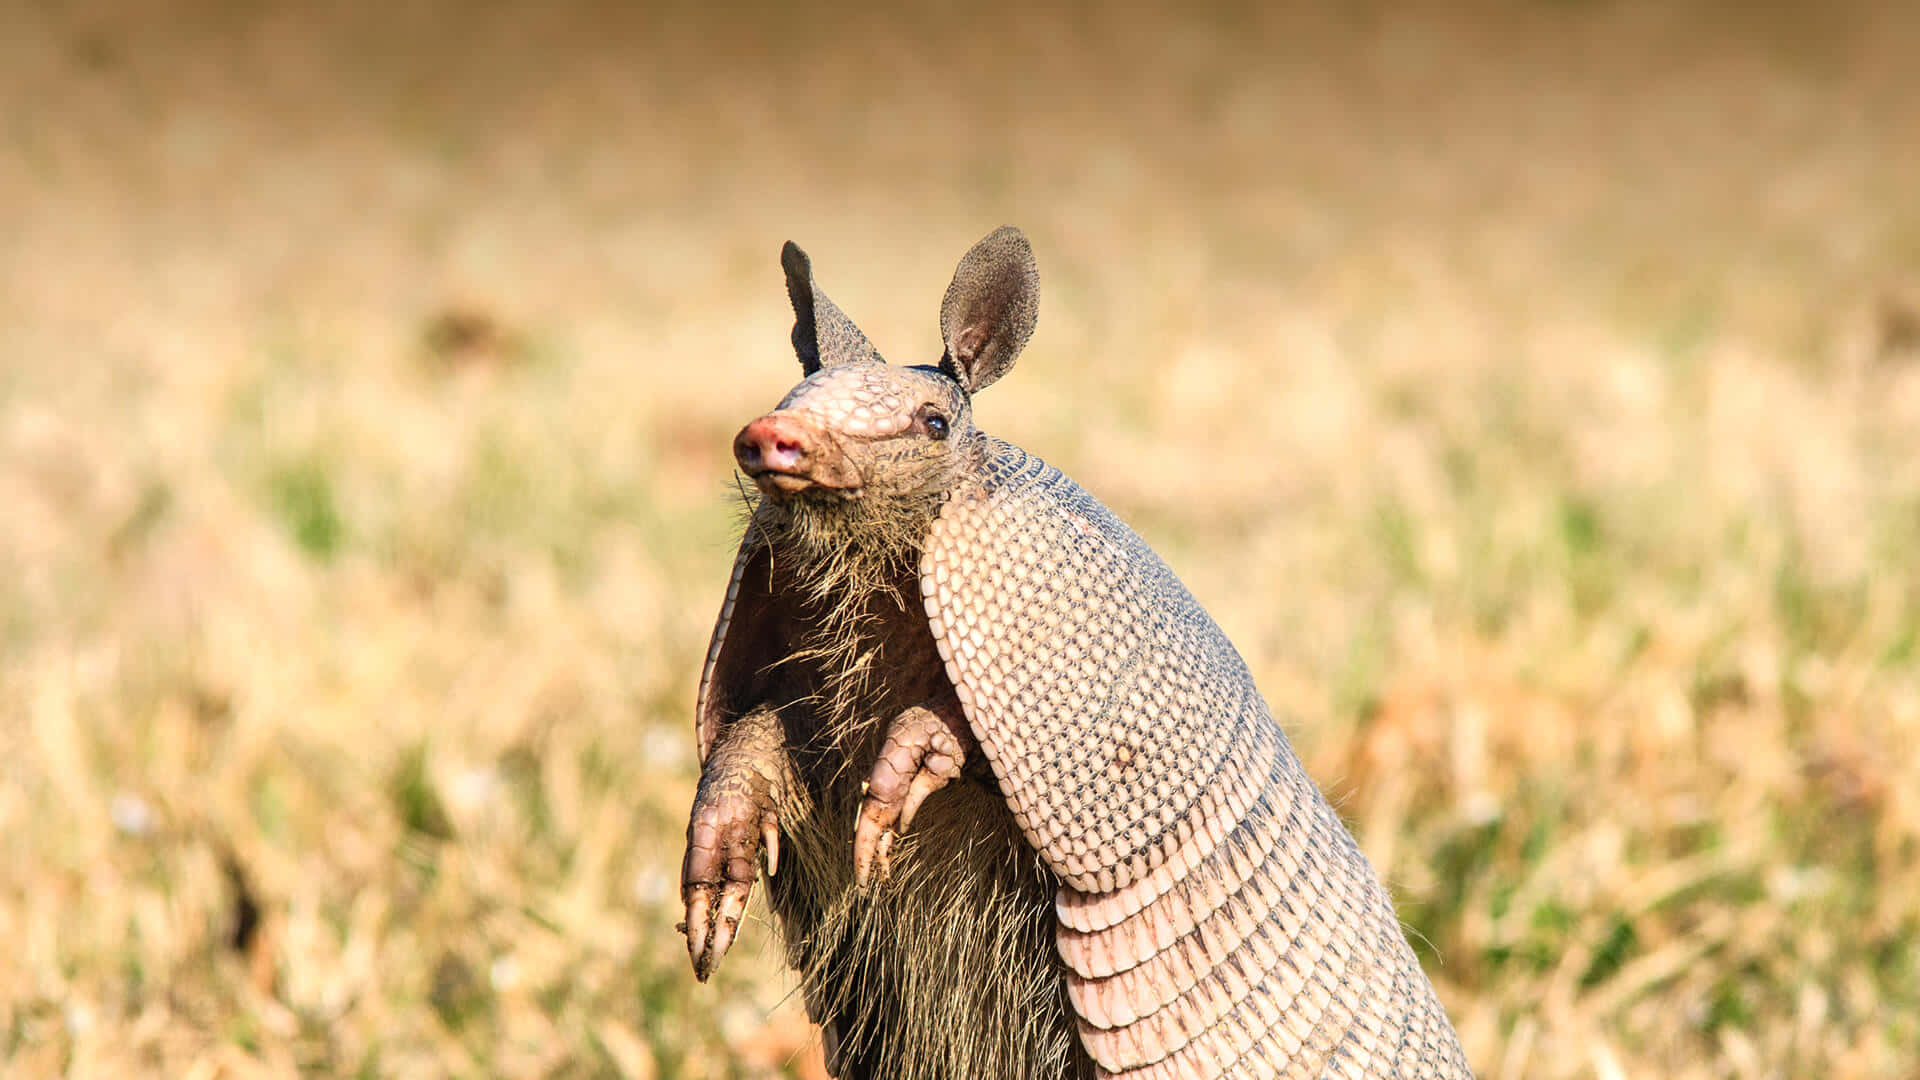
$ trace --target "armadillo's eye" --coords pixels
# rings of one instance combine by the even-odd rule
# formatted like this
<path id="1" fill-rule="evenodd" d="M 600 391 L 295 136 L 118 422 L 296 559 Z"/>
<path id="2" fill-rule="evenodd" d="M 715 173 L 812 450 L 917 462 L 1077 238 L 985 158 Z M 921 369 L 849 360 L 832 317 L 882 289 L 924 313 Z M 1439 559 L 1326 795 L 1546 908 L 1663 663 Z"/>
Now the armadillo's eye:
<path id="1" fill-rule="evenodd" d="M 949 432 L 949 425 L 945 417 L 936 412 L 929 411 L 924 417 L 923 424 L 929 438 L 936 441 L 944 440 Z"/>

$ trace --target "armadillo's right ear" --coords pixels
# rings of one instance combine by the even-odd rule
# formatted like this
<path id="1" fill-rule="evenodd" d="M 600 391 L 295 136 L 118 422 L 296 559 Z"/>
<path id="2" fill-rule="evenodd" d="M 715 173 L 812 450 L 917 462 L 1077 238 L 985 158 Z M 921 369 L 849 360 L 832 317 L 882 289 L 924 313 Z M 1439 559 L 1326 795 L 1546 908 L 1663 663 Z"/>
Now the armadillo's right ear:
<path id="1" fill-rule="evenodd" d="M 1029 244 L 1020 230 L 1010 225 L 999 228 L 974 246 L 961 261 L 942 303 L 941 330 L 946 352 L 940 366 L 970 394 L 990 385 L 1009 369 L 1033 331 L 1037 318 L 1039 287 L 1037 266 Z"/>
<path id="2" fill-rule="evenodd" d="M 884 361 L 861 331 L 813 282 L 809 257 L 792 241 L 784 245 L 781 258 L 789 295 L 796 317 L 792 335 L 792 342 L 806 375 L 810 375 L 826 366 L 859 361 Z"/>

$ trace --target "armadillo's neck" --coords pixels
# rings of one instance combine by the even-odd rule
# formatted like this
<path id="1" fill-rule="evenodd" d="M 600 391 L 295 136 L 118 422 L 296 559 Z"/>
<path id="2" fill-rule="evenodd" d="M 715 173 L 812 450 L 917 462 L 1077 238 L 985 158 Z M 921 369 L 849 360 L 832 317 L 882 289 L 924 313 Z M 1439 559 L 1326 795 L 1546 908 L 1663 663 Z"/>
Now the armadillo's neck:
<path id="1" fill-rule="evenodd" d="M 819 719 L 832 742 L 855 746 L 865 737 L 887 688 L 880 677 L 895 664 L 906 620 L 925 621 L 918 593 L 918 564 L 926 532 L 938 505 L 900 500 L 858 499 L 826 504 L 763 500 L 755 511 L 750 528 L 769 546 L 772 557 L 805 599 L 805 631 L 790 659 L 814 671 Z"/>
<path id="2" fill-rule="evenodd" d="M 889 589 L 913 572 L 944 496 L 883 497 L 873 496 L 826 500 L 795 499 L 782 503 L 763 498 L 753 510 L 752 526 L 770 545 L 774 559 L 783 560 L 800 588 L 817 602 L 828 602 L 837 607 L 859 607 L 868 596 Z"/>

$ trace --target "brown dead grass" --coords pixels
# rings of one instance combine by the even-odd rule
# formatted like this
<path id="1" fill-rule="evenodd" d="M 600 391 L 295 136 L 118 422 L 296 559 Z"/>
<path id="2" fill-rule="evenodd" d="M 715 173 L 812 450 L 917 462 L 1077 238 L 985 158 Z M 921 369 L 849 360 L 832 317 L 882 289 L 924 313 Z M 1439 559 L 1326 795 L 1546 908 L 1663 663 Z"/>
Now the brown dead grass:
<path id="1" fill-rule="evenodd" d="M 1482 1076 L 1909 1077 L 1920 1071 L 1920 575 L 1920 376 L 1912 329 L 1920 251 L 1920 17 L 1898 2 L 1821 10 L 1616 2 L 1227 9 L 1176 18 L 1124 7 L 922 14 L 511 5 L 11 5 L 0 47 L 0 817 L 0 1059 L 16 1075 L 817 1075 L 817 1050 L 762 931 L 697 987 L 674 930 L 679 846 L 694 773 L 687 711 L 731 543 L 728 435 L 790 382 L 778 243 L 807 244 L 829 289 L 895 359 L 931 357 L 938 290 L 965 245 L 1007 219 L 1029 230 L 1046 280 L 1041 330 L 1016 375 L 981 400 L 983 422 L 1067 468 L 1159 544 L 1224 623 L 1398 894 Z"/>

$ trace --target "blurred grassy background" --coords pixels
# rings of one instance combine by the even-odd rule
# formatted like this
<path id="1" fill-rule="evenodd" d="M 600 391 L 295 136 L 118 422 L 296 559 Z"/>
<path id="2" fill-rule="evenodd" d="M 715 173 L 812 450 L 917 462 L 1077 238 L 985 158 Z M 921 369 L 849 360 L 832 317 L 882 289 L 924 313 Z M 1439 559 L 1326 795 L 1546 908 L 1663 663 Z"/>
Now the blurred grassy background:
<path id="1" fill-rule="evenodd" d="M 1587 2 L 1228 5 L 1173 17 L 1142 6 L 959 5 L 926 12 L 501 3 L 6 3 L 0 35 L 0 941 L 0 1061 L 9 1075 L 817 1076 L 818 1052 L 762 927 L 701 987 L 672 928 L 693 760 L 688 712 L 733 539 L 728 438 L 794 380 L 777 247 L 807 245 L 825 285 L 894 360 L 933 359 L 939 291 L 965 246 L 1005 220 L 1029 231 L 1043 267 L 1045 311 L 1022 366 L 978 402 L 981 422 L 1066 468 L 1156 542 L 1231 633 L 1396 894 L 1483 1077 L 1914 1077 L 1920 1065 L 1920 182 L 1920 9 L 1899 0 L 1831 5 Z"/>

